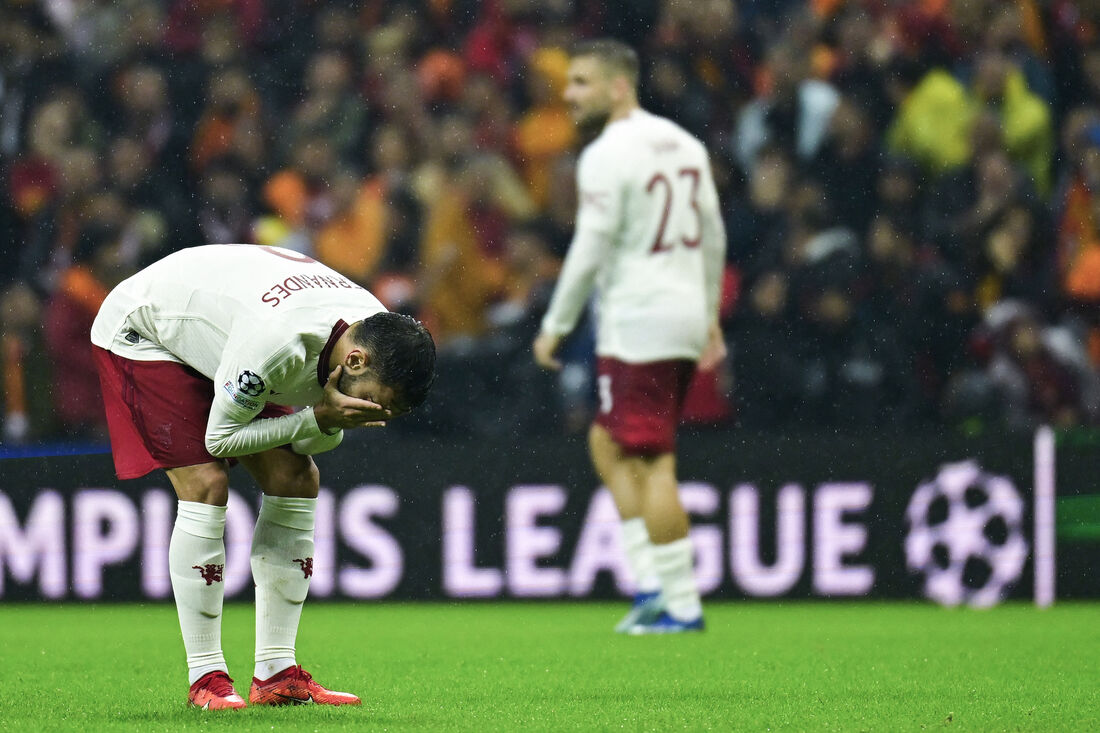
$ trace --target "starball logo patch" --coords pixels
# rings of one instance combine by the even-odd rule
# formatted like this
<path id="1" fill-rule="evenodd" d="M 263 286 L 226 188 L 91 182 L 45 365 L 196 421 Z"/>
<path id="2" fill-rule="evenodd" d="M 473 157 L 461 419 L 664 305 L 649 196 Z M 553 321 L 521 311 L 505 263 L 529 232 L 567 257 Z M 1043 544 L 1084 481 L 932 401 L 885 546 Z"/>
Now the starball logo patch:
<path id="1" fill-rule="evenodd" d="M 235 381 L 226 381 L 222 387 L 235 403 L 249 410 L 258 410 L 263 404 L 257 399 L 266 391 L 266 384 L 262 377 L 250 370 L 242 370 Z"/>
<path id="2" fill-rule="evenodd" d="M 244 370 L 238 375 L 237 382 L 237 387 L 240 392 L 251 397 L 257 397 L 263 394 L 266 386 L 264 380 L 252 371 Z"/>

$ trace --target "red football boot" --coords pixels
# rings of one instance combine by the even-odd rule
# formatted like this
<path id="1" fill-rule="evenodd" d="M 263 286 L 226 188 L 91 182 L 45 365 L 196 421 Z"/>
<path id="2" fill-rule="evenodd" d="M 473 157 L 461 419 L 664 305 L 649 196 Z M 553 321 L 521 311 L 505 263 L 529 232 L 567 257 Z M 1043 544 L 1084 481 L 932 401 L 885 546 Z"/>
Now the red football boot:
<path id="1" fill-rule="evenodd" d="M 214 671 L 203 676 L 190 687 L 188 698 L 188 705 L 206 710 L 239 709 L 246 707 L 246 703 L 233 687 L 231 678 L 223 671 Z"/>
<path id="2" fill-rule="evenodd" d="M 299 665 L 291 667 L 262 682 L 254 677 L 250 689 L 249 700 L 250 704 L 276 705 L 294 705 L 311 703 L 329 705 L 361 705 L 361 699 L 354 694 L 328 690 L 313 680 L 311 675 Z"/>

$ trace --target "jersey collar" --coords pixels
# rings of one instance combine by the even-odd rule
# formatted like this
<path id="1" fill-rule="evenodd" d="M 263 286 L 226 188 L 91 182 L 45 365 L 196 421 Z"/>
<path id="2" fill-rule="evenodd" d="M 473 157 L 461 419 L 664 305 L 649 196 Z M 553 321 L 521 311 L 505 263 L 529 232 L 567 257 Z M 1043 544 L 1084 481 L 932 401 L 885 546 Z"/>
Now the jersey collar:
<path id="1" fill-rule="evenodd" d="M 343 334 L 347 331 L 350 325 L 340 318 L 333 326 L 329 337 L 320 354 L 317 369 L 317 377 L 319 385 L 324 387 L 327 382 L 329 373 L 328 366 L 332 351 L 336 343 Z"/>

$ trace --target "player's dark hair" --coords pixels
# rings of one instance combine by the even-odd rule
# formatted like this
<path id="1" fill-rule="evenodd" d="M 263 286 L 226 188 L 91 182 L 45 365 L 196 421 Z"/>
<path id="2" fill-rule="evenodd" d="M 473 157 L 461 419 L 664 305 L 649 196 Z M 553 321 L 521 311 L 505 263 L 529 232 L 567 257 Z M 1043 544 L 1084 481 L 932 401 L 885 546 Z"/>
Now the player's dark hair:
<path id="1" fill-rule="evenodd" d="M 382 312 L 360 321 L 352 327 L 351 339 L 371 356 L 370 367 L 380 382 L 394 390 L 400 409 L 407 410 L 418 407 L 425 399 L 435 378 L 436 347 L 430 333 L 424 325 L 410 316 L 389 312 Z"/>
<path id="2" fill-rule="evenodd" d="M 640 73 L 640 64 L 638 55 L 632 47 L 621 41 L 610 38 L 602 38 L 582 41 L 574 46 L 571 54 L 573 58 L 590 56 L 598 59 L 600 63 L 614 73 L 620 73 L 630 81 L 633 87 L 637 89 Z"/>

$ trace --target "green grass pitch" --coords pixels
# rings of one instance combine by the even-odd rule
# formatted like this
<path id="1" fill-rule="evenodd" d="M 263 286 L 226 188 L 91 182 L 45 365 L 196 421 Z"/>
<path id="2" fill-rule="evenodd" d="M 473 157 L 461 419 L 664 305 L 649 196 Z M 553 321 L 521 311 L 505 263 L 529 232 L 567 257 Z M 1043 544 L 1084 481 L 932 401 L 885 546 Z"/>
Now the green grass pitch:
<path id="1" fill-rule="evenodd" d="M 628 638 L 611 633 L 624 604 L 392 604 L 307 604 L 298 643 L 298 659 L 326 686 L 358 693 L 365 700 L 362 708 L 260 708 L 214 713 L 187 709 L 182 647 L 172 605 L 0 605 L 0 731 L 156 731 L 501 730 L 755 731 L 778 730 L 1019 730 L 1100 731 L 1100 604 L 1063 604 L 1044 611 L 1019 603 L 984 611 L 943 609 L 924 604 L 820 603 L 710 603 L 707 608 L 707 633 L 677 637 Z M 223 636 L 230 672 L 245 696 L 251 675 L 252 606 L 232 603 L 226 607 Z"/>

